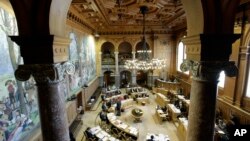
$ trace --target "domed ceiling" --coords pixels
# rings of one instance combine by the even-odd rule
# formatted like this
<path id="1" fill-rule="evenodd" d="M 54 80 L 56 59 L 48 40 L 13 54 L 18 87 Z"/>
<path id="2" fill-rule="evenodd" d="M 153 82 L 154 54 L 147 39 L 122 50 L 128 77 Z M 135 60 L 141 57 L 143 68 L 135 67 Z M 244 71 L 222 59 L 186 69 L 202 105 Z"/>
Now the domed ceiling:
<path id="1" fill-rule="evenodd" d="M 72 19 L 72 17 L 78 17 L 77 20 L 92 30 L 97 31 L 101 34 L 137 33 L 141 33 L 142 29 L 142 20 L 143 16 L 140 12 L 140 6 L 148 6 L 148 11 L 146 14 L 146 32 L 163 33 L 170 33 L 176 31 L 181 30 L 186 28 L 186 19 L 184 10 L 180 0 L 73 0 L 68 14 L 68 19 Z"/>

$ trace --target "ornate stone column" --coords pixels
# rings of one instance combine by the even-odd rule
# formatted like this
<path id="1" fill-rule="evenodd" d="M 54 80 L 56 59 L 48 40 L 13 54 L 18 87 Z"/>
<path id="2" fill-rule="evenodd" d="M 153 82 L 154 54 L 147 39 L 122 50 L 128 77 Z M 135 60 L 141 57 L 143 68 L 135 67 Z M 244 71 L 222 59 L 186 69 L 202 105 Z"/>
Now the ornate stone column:
<path id="1" fill-rule="evenodd" d="M 115 56 L 115 84 L 118 89 L 120 86 L 120 82 L 119 69 L 119 60 L 118 56 L 119 52 L 114 52 Z"/>
<path id="2" fill-rule="evenodd" d="M 223 61 L 186 61 L 181 65 L 181 70 L 184 71 L 190 70 L 193 76 L 192 81 L 190 104 L 188 122 L 188 128 L 187 141 L 213 141 L 214 135 L 215 111 L 216 107 L 217 87 L 218 80 L 220 72 L 224 70 L 227 75 L 231 77 L 237 75 L 237 69 L 233 62 Z"/>
<path id="3" fill-rule="evenodd" d="M 227 76 L 231 77 L 236 76 L 237 72 L 237 68 L 233 62 L 228 61 L 231 53 L 232 43 L 240 36 L 236 34 L 202 34 L 199 36 L 186 37 L 183 41 L 187 45 L 187 56 L 188 60 L 184 61 L 181 66 L 181 70 L 185 71 L 189 70 L 192 74 L 192 78 L 191 91 L 189 111 L 187 141 L 213 141 L 214 135 L 215 115 L 217 91 L 217 85 L 220 72 L 224 70 Z"/>
<path id="4" fill-rule="evenodd" d="M 17 43 L 20 47 L 21 55 L 24 60 L 24 65 L 19 65 L 15 73 L 16 78 L 21 81 L 25 81 L 29 79 L 32 74 L 36 82 L 38 93 L 38 100 L 40 116 L 42 134 L 43 136 L 43 140 L 50 141 L 69 141 L 69 127 L 67 119 L 65 102 L 63 96 L 64 90 L 63 86 L 61 82 L 64 78 L 64 72 L 73 73 L 74 71 L 74 65 L 69 63 L 60 63 L 68 60 L 68 50 L 69 40 L 67 39 L 52 35 L 29 35 L 25 36 L 11 36 L 11 39 Z"/>
<path id="5" fill-rule="evenodd" d="M 69 137 L 68 124 L 65 103 L 63 96 L 64 90 L 63 86 L 61 82 L 64 78 L 64 73 L 66 72 L 70 74 L 74 73 L 74 65 L 69 63 L 58 63 L 54 64 L 44 64 L 20 65 L 15 73 L 16 78 L 21 81 L 25 81 L 29 79 L 32 74 L 36 82 L 37 87 L 38 91 L 38 99 L 40 116 L 42 133 L 43 137 L 43 140 L 50 141 L 69 141 Z"/>
<path id="6" fill-rule="evenodd" d="M 137 85 L 136 80 L 136 70 L 132 70 L 132 76 L 131 74 L 132 78 L 131 81 L 132 79 L 132 85 Z M 135 56 L 136 52 L 132 52 L 132 59 L 133 59 L 137 58 Z"/>

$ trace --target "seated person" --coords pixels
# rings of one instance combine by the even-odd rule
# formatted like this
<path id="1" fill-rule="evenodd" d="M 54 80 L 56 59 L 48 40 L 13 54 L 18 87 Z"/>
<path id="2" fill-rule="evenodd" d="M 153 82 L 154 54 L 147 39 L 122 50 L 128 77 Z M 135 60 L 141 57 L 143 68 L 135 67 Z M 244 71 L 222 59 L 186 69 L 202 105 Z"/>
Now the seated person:
<path id="1" fill-rule="evenodd" d="M 107 107 L 110 108 L 112 104 L 111 100 L 109 100 L 106 104 Z"/>
<path id="2" fill-rule="evenodd" d="M 159 105 L 157 105 L 156 108 L 156 110 L 160 110 L 161 109 Z"/>
<path id="3" fill-rule="evenodd" d="M 105 101 L 106 97 L 103 93 L 101 96 L 102 101 Z"/>
<path id="4" fill-rule="evenodd" d="M 128 95 L 124 95 L 123 99 L 125 100 L 129 98 Z"/>
<path id="5" fill-rule="evenodd" d="M 154 141 L 154 137 L 155 136 L 151 135 L 149 140 L 148 138 L 147 141 Z"/>
<path id="6" fill-rule="evenodd" d="M 106 112 L 108 108 L 105 101 L 103 101 L 102 107 L 102 111 Z"/>
<path id="7" fill-rule="evenodd" d="M 137 93 L 135 96 L 135 98 L 138 98 L 139 97 Z"/>
<path id="8" fill-rule="evenodd" d="M 90 129 L 92 128 L 88 127 L 87 128 L 85 131 L 85 134 L 87 139 L 91 138 L 95 138 L 95 136 L 91 133 Z"/>
<path id="9" fill-rule="evenodd" d="M 163 112 L 167 112 L 167 107 L 165 106 L 161 108 Z"/>
<path id="10" fill-rule="evenodd" d="M 109 122 L 107 116 L 107 114 L 105 112 L 101 111 L 100 113 L 100 117 L 101 121 L 106 122 L 108 125 Z"/>

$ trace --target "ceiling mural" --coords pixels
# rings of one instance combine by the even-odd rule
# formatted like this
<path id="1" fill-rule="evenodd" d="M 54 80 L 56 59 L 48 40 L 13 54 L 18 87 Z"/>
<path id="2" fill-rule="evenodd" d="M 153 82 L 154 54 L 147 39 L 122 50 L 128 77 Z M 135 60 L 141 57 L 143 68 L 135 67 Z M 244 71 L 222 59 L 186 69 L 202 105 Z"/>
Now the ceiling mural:
<path id="1" fill-rule="evenodd" d="M 184 10 L 180 0 L 73 0 L 70 8 L 69 13 L 74 13 L 76 17 L 79 17 L 78 21 L 79 20 L 85 24 L 94 31 L 97 31 L 104 34 L 111 32 L 117 32 L 122 31 L 119 29 L 123 29 L 123 32 L 131 32 L 140 34 L 140 32 L 142 29 L 142 15 L 140 12 L 140 6 L 147 6 L 148 10 L 146 14 L 146 32 L 158 32 L 169 33 L 186 27 L 186 19 Z"/>

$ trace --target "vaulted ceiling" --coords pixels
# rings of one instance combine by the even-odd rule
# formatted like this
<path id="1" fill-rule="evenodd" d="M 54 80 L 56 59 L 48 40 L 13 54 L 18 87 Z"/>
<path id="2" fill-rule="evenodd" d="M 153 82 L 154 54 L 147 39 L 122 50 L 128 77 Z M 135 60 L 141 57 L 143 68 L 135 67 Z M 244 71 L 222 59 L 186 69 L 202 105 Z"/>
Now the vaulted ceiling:
<path id="1" fill-rule="evenodd" d="M 102 34 L 115 34 L 123 32 L 124 33 L 140 33 L 142 30 L 142 20 L 143 16 L 140 12 L 140 6 L 148 6 L 148 11 L 146 14 L 146 32 L 163 33 L 169 33 L 186 28 L 186 19 L 184 10 L 180 0 L 73 0 L 68 14 L 68 19 L 77 19 L 78 22 L 94 31 L 97 31 Z"/>

